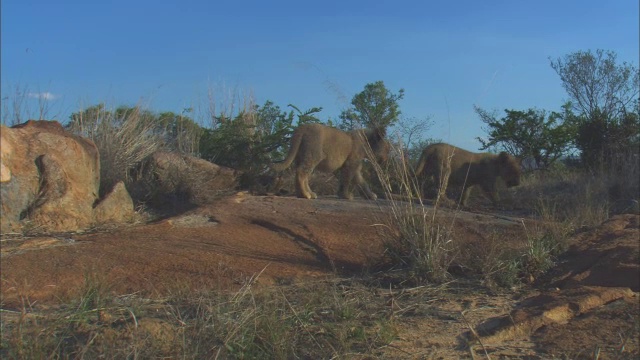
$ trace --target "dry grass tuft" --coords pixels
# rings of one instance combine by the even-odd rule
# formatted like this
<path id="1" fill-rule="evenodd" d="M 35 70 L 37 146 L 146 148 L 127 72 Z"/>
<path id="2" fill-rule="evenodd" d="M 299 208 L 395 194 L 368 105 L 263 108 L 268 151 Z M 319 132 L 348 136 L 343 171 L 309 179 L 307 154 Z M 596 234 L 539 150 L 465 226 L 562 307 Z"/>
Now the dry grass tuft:
<path id="1" fill-rule="evenodd" d="M 391 208 L 379 219 L 380 225 L 380 233 L 385 243 L 386 251 L 390 264 L 394 268 L 403 269 L 408 277 L 408 283 L 418 284 L 433 283 L 441 283 L 450 278 L 449 268 L 454 260 L 456 252 L 456 245 L 453 236 L 453 228 L 456 217 L 445 219 L 439 215 L 440 203 L 443 198 L 441 191 L 435 200 L 433 207 L 427 207 L 421 197 L 421 184 L 405 160 L 405 150 L 401 147 L 393 147 L 391 153 L 397 155 L 392 157 L 386 164 L 382 165 L 371 162 Z M 443 181 L 448 181 L 446 175 Z"/>
<path id="2" fill-rule="evenodd" d="M 163 146 L 163 130 L 158 128 L 158 124 L 154 121 L 153 117 L 147 116 L 141 106 L 136 107 L 116 116 L 117 111 L 110 111 L 103 106 L 91 107 L 91 111 L 80 111 L 69 126 L 70 131 L 88 138 L 95 142 L 100 152 L 101 173 L 100 196 L 108 192 L 119 181 L 124 181 L 126 185 L 130 183 L 129 171 L 138 164 Z"/>

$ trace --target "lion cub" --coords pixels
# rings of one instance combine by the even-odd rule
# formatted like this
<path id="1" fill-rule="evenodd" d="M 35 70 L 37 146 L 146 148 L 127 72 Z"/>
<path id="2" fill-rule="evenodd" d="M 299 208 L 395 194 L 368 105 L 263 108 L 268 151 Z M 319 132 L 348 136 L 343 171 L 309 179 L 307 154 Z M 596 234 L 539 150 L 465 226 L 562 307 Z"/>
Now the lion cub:
<path id="1" fill-rule="evenodd" d="M 447 170 L 450 170 L 448 182 L 440 187 L 440 195 L 446 199 L 445 193 L 447 185 L 456 186 L 464 186 L 461 203 L 465 207 L 472 187 L 479 186 L 490 198 L 496 206 L 499 200 L 497 189 L 498 178 L 502 178 L 508 187 L 518 186 L 520 182 L 521 168 L 517 159 L 504 151 L 499 154 L 485 153 L 475 153 L 444 143 L 430 144 L 423 150 L 415 171 L 416 176 L 420 179 L 433 178 L 435 186 L 439 186 L 443 181 Z"/>
<path id="2" fill-rule="evenodd" d="M 309 178 L 314 170 L 330 173 L 340 170 L 338 196 L 347 199 L 353 199 L 351 188 L 354 183 L 362 187 L 368 198 L 376 200 L 377 196 L 370 189 L 363 177 L 361 172 L 363 160 L 367 157 L 367 147 L 371 147 L 376 160 L 383 161 L 388 157 L 389 146 L 385 138 L 386 132 L 384 127 L 373 129 L 364 129 L 347 132 L 331 127 L 319 124 L 305 124 L 296 128 L 292 137 L 289 151 L 286 159 L 281 162 L 272 164 L 272 169 L 277 172 L 282 172 L 295 162 L 296 179 L 295 183 L 297 196 L 303 198 L 314 199 L 318 196 L 309 188 Z"/>

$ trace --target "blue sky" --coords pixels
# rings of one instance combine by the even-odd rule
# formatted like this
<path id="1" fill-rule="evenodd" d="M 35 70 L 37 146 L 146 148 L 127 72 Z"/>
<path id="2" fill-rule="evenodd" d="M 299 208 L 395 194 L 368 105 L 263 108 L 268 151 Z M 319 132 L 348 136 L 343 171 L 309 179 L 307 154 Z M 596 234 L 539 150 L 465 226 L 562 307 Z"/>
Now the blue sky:
<path id="1" fill-rule="evenodd" d="M 322 106 L 321 119 L 336 118 L 365 84 L 382 80 L 391 91 L 405 90 L 405 98 L 399 103 L 404 117 L 420 119 L 430 118 L 434 124 L 426 134 L 474 151 L 480 146 L 475 137 L 484 135 L 481 122 L 473 110 L 474 105 L 490 110 L 539 108 L 558 111 L 567 97 L 548 60 L 581 50 L 603 49 L 616 51 L 619 60 L 639 64 L 639 0 L 487 1 L 284 1 L 112 1 L 108 2 L 3 0 L 1 4 L 1 80 L 2 98 L 10 97 L 18 86 L 34 94 L 48 94 L 50 114 L 63 121 L 78 108 L 104 102 L 112 106 L 145 103 L 151 110 L 180 112 L 185 107 L 203 106 L 210 88 L 215 90 L 217 101 L 224 101 L 223 91 L 254 95 L 257 105 L 269 100 L 284 109 L 290 103 L 302 109 Z M 38 106 L 35 97 L 25 100 L 30 107 Z"/>

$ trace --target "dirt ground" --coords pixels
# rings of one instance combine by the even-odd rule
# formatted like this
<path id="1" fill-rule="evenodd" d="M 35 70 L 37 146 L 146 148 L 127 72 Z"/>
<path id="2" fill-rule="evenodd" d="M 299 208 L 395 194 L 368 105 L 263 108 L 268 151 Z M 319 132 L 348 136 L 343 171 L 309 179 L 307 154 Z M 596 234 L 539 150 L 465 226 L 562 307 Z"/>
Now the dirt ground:
<path id="1" fill-rule="evenodd" d="M 28 304 L 57 304 L 78 294 L 87 274 L 98 274 L 109 283 L 115 295 L 132 294 L 147 297 L 162 297 L 179 287 L 191 289 L 236 289 L 259 272 L 258 285 L 289 284 L 329 276 L 356 276 L 375 270 L 384 257 L 384 247 L 378 232 L 389 212 L 388 201 L 344 200 L 328 197 L 312 201 L 292 197 L 256 196 L 240 193 L 181 215 L 147 224 L 83 234 L 61 234 L 44 237 L 2 237 L 1 280 L 2 309 L 19 309 Z M 640 289 L 639 215 L 622 215 L 613 218 L 598 228 L 581 232 L 573 238 L 571 248 L 562 256 L 554 269 L 523 291 L 500 295 L 489 291 L 467 292 L 425 300 L 423 304 L 403 308 L 403 301 L 409 303 L 412 289 L 379 289 L 381 296 L 398 294 L 393 305 L 417 315 L 405 317 L 399 326 L 398 338 L 385 349 L 385 358 L 454 358 L 489 355 L 493 358 L 547 358 L 557 356 L 586 358 L 635 358 L 639 355 L 638 338 L 640 323 L 639 293 Z M 444 211 L 440 212 L 454 223 L 456 237 L 469 244 L 478 244 L 499 233 L 506 246 L 521 246 L 526 236 L 522 220 L 514 214 Z"/>

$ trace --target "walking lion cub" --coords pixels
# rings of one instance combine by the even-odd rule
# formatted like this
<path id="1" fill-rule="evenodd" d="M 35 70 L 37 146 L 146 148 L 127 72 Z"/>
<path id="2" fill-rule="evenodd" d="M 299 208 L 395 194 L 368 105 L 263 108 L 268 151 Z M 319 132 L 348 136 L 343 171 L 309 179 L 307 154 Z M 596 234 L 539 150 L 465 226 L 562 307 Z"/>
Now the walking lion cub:
<path id="1" fill-rule="evenodd" d="M 387 159 L 390 147 L 385 138 L 386 132 L 384 128 L 354 130 L 347 132 L 331 127 L 319 124 L 305 124 L 298 127 L 294 132 L 287 157 L 281 162 L 272 164 L 271 168 L 277 172 L 282 172 L 294 163 L 296 174 L 295 186 L 297 196 L 303 198 L 314 199 L 318 196 L 309 188 L 309 178 L 315 169 L 323 172 L 332 173 L 340 170 L 338 196 L 347 199 L 353 199 L 352 189 L 354 184 L 361 186 L 369 200 L 378 198 L 369 188 L 361 173 L 363 161 L 367 156 L 367 148 L 370 147 L 377 161 L 383 161 Z"/>
<path id="2" fill-rule="evenodd" d="M 502 178 L 508 188 L 519 185 L 521 173 L 520 165 L 516 158 L 505 152 L 499 154 L 485 153 L 475 153 L 444 143 L 430 144 L 423 150 L 415 171 L 416 176 L 420 179 L 433 178 L 435 186 L 440 186 L 440 195 L 446 199 L 445 191 L 448 185 L 453 186 L 464 187 L 461 200 L 462 206 L 466 205 L 472 187 L 479 186 L 490 198 L 496 206 L 499 200 L 497 189 L 498 178 Z M 447 170 L 450 170 L 448 180 L 445 184 Z"/>

